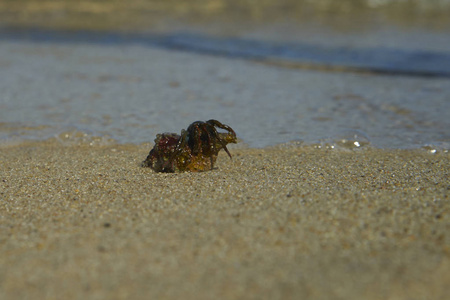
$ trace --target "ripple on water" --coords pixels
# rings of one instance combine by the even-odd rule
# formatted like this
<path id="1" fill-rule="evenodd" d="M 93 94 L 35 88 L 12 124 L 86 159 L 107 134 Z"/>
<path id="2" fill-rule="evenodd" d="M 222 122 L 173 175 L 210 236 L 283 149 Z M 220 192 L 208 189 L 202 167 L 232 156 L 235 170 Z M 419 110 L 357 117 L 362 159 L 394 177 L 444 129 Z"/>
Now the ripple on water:
<path id="1" fill-rule="evenodd" d="M 347 129 L 339 132 L 331 137 L 321 139 L 318 141 L 311 144 L 311 147 L 318 149 L 327 149 L 334 150 L 332 149 L 341 150 L 353 150 L 365 148 L 369 147 L 371 143 L 369 136 L 361 130 L 351 129 Z"/>
<path id="2" fill-rule="evenodd" d="M 425 144 L 425 145 L 421 147 L 421 149 L 426 151 L 431 154 L 445 153 L 449 153 L 450 146 L 450 142 L 440 142 L 436 143 L 430 144 Z"/>

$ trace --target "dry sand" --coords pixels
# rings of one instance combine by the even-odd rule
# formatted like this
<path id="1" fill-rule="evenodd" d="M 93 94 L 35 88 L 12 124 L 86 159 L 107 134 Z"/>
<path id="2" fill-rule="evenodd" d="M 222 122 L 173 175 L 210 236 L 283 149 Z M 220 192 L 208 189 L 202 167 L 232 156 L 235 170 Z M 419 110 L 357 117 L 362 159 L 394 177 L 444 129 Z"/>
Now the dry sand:
<path id="1" fill-rule="evenodd" d="M 405 1 L 385 0 L 380 3 L 376 3 L 372 0 L 347 0 L 338 2 L 327 0 L 265 0 L 253 1 L 231 0 L 144 0 L 111 1 L 97 0 L 21 0 L 19 1 L 0 1 L 0 26 L 14 28 L 30 27 L 83 30 L 140 30 L 149 28 L 158 29 L 167 28 L 168 23 L 172 23 L 180 29 L 185 28 L 186 21 L 204 28 L 204 22 L 208 22 L 207 27 L 214 26 L 216 22 L 224 21 L 228 31 L 236 27 L 234 23 L 265 25 L 277 21 L 282 23 L 291 22 L 302 23 L 317 20 L 321 23 L 347 30 L 355 28 L 356 22 L 359 29 L 371 24 L 380 25 L 387 22 L 404 26 L 420 25 L 442 29 L 448 28 L 449 22 L 448 15 L 450 8 L 447 0 L 411 0 Z"/>
<path id="2" fill-rule="evenodd" d="M 444 299 L 450 291 L 450 246 L 449 161 L 447 153 L 430 154 L 422 151 L 364 149 L 359 151 L 320 150 L 306 147 L 279 147 L 264 149 L 232 149 L 233 161 L 221 152 L 215 171 L 200 173 L 160 174 L 139 166 L 149 151 L 150 145 L 62 146 L 55 140 L 0 148 L 0 299 L 310 299 Z"/>

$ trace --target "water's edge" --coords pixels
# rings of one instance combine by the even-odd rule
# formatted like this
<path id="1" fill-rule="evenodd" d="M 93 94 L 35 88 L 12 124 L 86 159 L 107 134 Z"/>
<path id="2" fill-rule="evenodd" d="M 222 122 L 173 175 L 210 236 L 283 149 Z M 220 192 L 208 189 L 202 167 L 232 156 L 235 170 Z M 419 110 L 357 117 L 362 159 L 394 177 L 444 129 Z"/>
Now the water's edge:
<path id="1" fill-rule="evenodd" d="M 187 33 L 159 35 L 154 34 L 101 32 L 74 32 L 43 30 L 0 30 L 1 47 L 0 74 L 4 79 L 0 84 L 2 95 L 0 99 L 0 144 L 15 144 L 27 139 L 44 140 L 56 137 L 71 143 L 114 140 L 119 143 L 133 143 L 152 142 L 156 134 L 162 132 L 178 132 L 194 121 L 215 118 L 234 127 L 240 139 L 253 147 L 262 147 L 299 142 L 325 148 L 358 148 L 367 145 L 379 148 L 424 148 L 438 151 L 450 149 L 447 129 L 450 125 L 445 113 L 450 107 L 446 97 L 450 92 L 450 54 L 416 49 L 368 48 L 347 48 L 297 43 L 278 43 L 270 41 L 241 38 L 225 38 Z"/>
<path id="2" fill-rule="evenodd" d="M 368 48 L 328 47 L 305 43 L 280 43 L 242 38 L 225 38 L 196 34 L 187 32 L 164 34 L 125 33 L 115 32 L 65 31 L 37 29 L 15 30 L 0 30 L 0 40 L 4 41 L 64 44 L 80 44 L 84 43 L 107 46 L 122 46 L 137 45 L 151 47 L 238 59 L 266 62 L 281 67 L 290 67 L 347 72 L 364 72 L 391 75 L 450 78 L 450 53 L 445 53 L 415 49 L 410 50 L 378 47 L 374 48 Z"/>

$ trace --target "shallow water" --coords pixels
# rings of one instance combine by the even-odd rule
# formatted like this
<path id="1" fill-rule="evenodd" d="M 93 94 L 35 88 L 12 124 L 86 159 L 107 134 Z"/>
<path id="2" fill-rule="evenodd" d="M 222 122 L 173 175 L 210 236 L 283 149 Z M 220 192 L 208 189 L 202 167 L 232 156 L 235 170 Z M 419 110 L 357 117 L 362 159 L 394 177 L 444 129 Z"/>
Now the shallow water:
<path id="1" fill-rule="evenodd" d="M 296 38 L 275 40 L 273 35 L 261 36 L 258 30 L 234 38 L 196 33 L 134 34 L 44 31 L 40 30 L 8 31 L 0 32 L 0 91 L 0 139 L 3 144 L 17 143 L 25 139 L 44 139 L 55 137 L 63 143 L 108 143 L 114 140 L 120 143 L 135 143 L 152 142 L 158 132 L 179 132 L 195 120 L 217 119 L 233 127 L 242 141 L 253 148 L 292 142 L 310 144 L 320 147 L 357 148 L 367 145 L 383 148 L 413 148 L 424 147 L 433 151 L 450 149 L 449 121 L 450 101 L 450 52 L 443 50 L 450 41 L 441 41 L 442 33 L 419 34 L 416 30 L 413 35 L 426 40 L 435 40 L 435 45 L 421 46 L 420 40 L 396 46 L 391 42 L 388 47 L 379 47 L 377 42 L 360 41 L 349 48 L 347 40 L 334 36 L 336 41 L 329 43 Z"/>

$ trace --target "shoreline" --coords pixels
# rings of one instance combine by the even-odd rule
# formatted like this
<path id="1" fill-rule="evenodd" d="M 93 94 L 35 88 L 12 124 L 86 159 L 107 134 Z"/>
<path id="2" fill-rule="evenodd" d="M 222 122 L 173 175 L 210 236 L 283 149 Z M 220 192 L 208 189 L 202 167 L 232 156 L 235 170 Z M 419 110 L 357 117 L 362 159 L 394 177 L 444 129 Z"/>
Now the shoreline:
<path id="1" fill-rule="evenodd" d="M 9 299 L 32 298 L 127 298 L 208 299 L 219 297 L 230 299 L 253 298 L 368 299 L 446 298 L 449 279 L 450 251 L 448 181 L 449 159 L 446 153 L 431 154 L 417 150 L 384 150 L 369 148 L 356 151 L 330 151 L 299 147 L 231 148 L 232 161 L 221 151 L 215 170 L 201 173 L 160 174 L 139 166 L 150 150 L 149 145 L 62 146 L 55 140 L 0 148 L 1 161 L 0 176 L 2 202 L 0 208 L 1 248 L 0 297 Z"/>
<path id="2" fill-rule="evenodd" d="M 338 153 L 343 152 L 374 151 L 390 152 L 401 151 L 432 155 L 448 155 L 450 150 L 448 142 L 444 141 L 437 141 L 430 143 L 419 144 L 402 147 L 385 147 L 372 143 L 368 137 L 362 131 L 354 130 L 349 130 L 346 135 L 323 138 L 319 138 L 315 141 L 311 141 L 295 140 L 262 146 L 254 146 L 237 137 L 238 142 L 226 146 L 234 150 L 265 150 L 270 151 L 290 149 L 303 149 L 307 151 L 329 151 Z M 56 134 L 47 134 L 46 136 L 34 137 L 23 135 L 14 136 L 0 139 L 0 150 L 18 147 L 81 147 L 127 147 L 148 148 L 149 152 L 154 146 L 153 138 L 141 143 L 120 141 L 112 137 L 107 134 L 103 136 L 90 134 L 77 130 L 65 131 Z M 33 130 L 33 127 L 25 127 L 24 125 L 25 130 Z M 47 126 L 43 125 L 35 128 L 44 128 Z M 355 134 L 352 137 L 350 133 Z"/>

